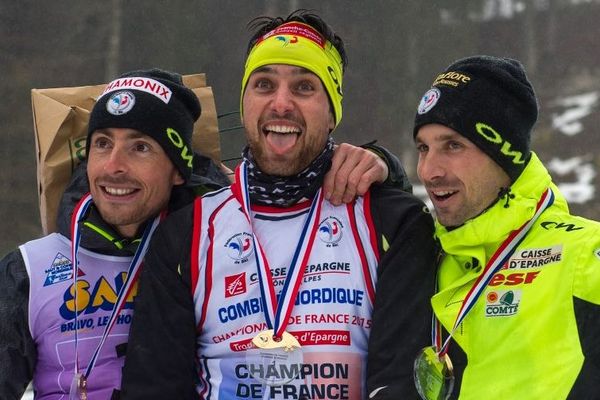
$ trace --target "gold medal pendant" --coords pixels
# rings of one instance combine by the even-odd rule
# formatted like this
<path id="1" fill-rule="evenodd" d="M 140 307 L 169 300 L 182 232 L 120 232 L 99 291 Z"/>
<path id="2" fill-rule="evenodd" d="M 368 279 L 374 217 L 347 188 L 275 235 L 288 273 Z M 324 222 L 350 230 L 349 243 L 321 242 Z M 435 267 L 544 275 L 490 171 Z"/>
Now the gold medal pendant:
<path id="1" fill-rule="evenodd" d="M 246 366 L 250 375 L 258 381 L 270 386 L 277 386 L 286 384 L 297 378 L 300 374 L 302 366 L 303 356 L 300 343 L 293 335 L 284 331 L 280 338 L 275 338 L 273 330 L 266 330 L 261 332 L 251 340 L 255 347 L 246 351 Z"/>
<path id="2" fill-rule="evenodd" d="M 80 372 L 74 375 L 70 388 L 69 395 L 69 400 L 87 400 L 87 380 Z"/>
<path id="3" fill-rule="evenodd" d="M 267 330 L 261 332 L 256 336 L 252 339 L 252 343 L 258 348 L 263 349 L 273 349 L 282 348 L 284 351 L 289 352 L 301 348 L 301 345 L 295 337 L 289 333 L 284 331 L 281 338 L 274 338 L 274 330 Z"/>
<path id="4" fill-rule="evenodd" d="M 417 356 L 414 363 L 414 378 L 416 387 L 419 394 L 423 400 L 447 400 L 453 391 L 454 381 L 453 369 L 451 361 L 446 353 L 441 357 L 432 345 L 421 350 Z"/>

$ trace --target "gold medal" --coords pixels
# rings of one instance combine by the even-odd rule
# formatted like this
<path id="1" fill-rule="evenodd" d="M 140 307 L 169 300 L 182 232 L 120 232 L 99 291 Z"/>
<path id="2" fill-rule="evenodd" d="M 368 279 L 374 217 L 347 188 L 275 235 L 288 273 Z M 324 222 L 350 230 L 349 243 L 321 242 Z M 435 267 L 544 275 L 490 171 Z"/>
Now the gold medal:
<path id="1" fill-rule="evenodd" d="M 87 400 L 87 380 L 80 372 L 74 375 L 71 385 L 69 393 L 69 400 Z"/>
<path id="2" fill-rule="evenodd" d="M 281 338 L 275 338 L 273 330 L 266 330 L 261 332 L 256 336 L 252 339 L 252 343 L 259 349 L 274 349 L 281 348 L 287 352 L 293 351 L 300 348 L 301 346 L 297 339 L 289 333 L 284 331 Z"/>
<path id="3" fill-rule="evenodd" d="M 450 359 L 446 353 L 440 357 L 434 346 L 430 346 L 423 349 L 417 356 L 414 363 L 414 378 L 416 387 L 419 394 L 423 400 L 447 400 L 452 392 L 454 384 L 453 366 Z"/>
<path id="4" fill-rule="evenodd" d="M 251 340 L 255 348 L 246 350 L 246 366 L 250 375 L 258 381 L 270 386 L 276 386 L 285 385 L 298 378 L 303 364 L 303 356 L 301 346 L 298 340 L 291 334 L 284 331 L 280 338 L 275 338 L 273 330 L 266 330 L 261 332 Z"/>

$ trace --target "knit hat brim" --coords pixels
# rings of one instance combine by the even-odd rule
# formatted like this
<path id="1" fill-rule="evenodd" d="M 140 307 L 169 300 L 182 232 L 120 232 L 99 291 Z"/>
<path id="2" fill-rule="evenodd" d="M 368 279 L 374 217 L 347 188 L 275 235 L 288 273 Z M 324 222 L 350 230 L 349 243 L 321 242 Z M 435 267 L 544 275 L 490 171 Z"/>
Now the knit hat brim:
<path id="1" fill-rule="evenodd" d="M 193 169 L 193 152 L 191 143 L 194 122 L 199 118 L 201 111 L 199 100 L 192 90 L 184 86 L 181 75 L 167 71 L 156 69 L 129 72 L 110 82 L 98 99 L 90 115 L 86 148 L 88 153 L 92 135 L 96 130 L 111 128 L 127 128 L 137 130 L 151 137 L 158 142 L 174 165 L 181 174 L 184 180 L 188 181 Z"/>
<path id="2" fill-rule="evenodd" d="M 522 64 L 516 60 L 486 56 L 475 56 L 456 61 L 441 74 L 437 76 L 431 87 L 421 99 L 415 118 L 413 138 L 423 125 L 435 123 L 444 125 L 456 131 L 470 140 L 497 163 L 509 176 L 514 183 L 530 159 L 530 135 L 538 115 L 538 104 L 533 88 L 526 75 Z"/>

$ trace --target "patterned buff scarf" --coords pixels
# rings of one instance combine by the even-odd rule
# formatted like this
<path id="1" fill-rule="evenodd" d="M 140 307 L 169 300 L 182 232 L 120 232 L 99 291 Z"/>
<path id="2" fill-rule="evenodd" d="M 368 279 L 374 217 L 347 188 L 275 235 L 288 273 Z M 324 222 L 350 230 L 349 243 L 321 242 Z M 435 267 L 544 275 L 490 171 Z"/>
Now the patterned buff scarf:
<path id="1" fill-rule="evenodd" d="M 279 207 L 288 207 L 299 202 L 302 198 L 312 199 L 322 184 L 325 174 L 329 171 L 333 154 L 334 142 L 331 136 L 327 142 L 324 149 L 320 155 L 315 158 L 309 166 L 295 176 L 284 177 L 269 175 L 259 170 L 248 147 L 243 150 L 243 157 L 248 166 L 248 178 L 249 194 L 251 202 L 255 204 Z"/>

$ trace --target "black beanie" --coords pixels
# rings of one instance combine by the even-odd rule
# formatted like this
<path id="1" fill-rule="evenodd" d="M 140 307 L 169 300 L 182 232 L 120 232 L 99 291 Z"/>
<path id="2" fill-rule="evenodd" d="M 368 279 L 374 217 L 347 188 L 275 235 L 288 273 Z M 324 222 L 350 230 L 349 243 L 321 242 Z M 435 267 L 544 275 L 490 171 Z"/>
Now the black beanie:
<path id="1" fill-rule="evenodd" d="M 158 69 L 131 71 L 122 75 L 108 84 L 94 106 L 90 115 L 86 148 L 86 155 L 89 151 L 91 135 L 98 129 L 113 128 L 127 128 L 137 130 L 151 137 L 158 142 L 186 182 L 189 180 L 193 167 L 192 135 L 194 122 L 198 119 L 201 113 L 200 103 L 193 91 L 184 86 L 181 75 L 171 72 Z"/>
<path id="2" fill-rule="evenodd" d="M 530 159 L 530 134 L 538 115 L 538 105 L 534 91 L 520 62 L 512 59 L 487 56 L 473 56 L 456 61 L 435 79 L 430 90 L 425 93 L 418 107 L 415 122 L 413 137 L 417 135 L 419 128 L 427 124 L 441 124 L 456 131 L 471 141 L 490 157 L 506 172 L 513 182 L 518 178 Z"/>

